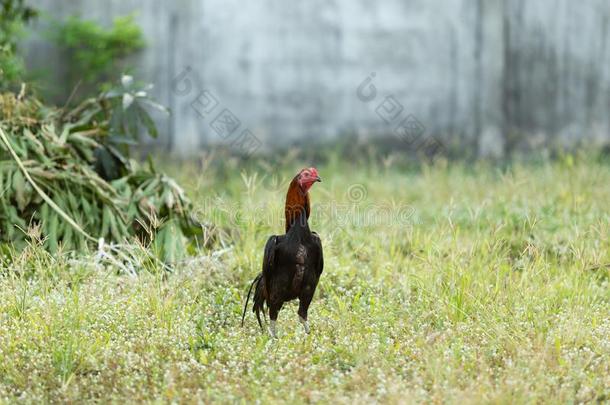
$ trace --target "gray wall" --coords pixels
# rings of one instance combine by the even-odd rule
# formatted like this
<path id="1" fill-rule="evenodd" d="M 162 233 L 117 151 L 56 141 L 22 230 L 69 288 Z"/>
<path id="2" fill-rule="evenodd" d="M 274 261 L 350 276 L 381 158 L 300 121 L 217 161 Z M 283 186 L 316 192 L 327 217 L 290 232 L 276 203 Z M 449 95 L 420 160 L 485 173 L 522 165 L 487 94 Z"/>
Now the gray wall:
<path id="1" fill-rule="evenodd" d="M 161 121 L 167 130 L 160 143 L 186 155 L 209 143 L 235 143 L 244 129 L 251 132 L 265 149 L 277 144 L 354 133 L 364 137 L 393 133 L 404 119 L 425 129 L 425 134 L 482 154 L 500 154 L 515 147 L 533 147 L 556 142 L 572 144 L 576 141 L 606 143 L 610 140 L 610 2 L 606 0 L 506 0 L 318 0 L 298 1 L 276 0 L 147 0 L 38 0 L 31 2 L 54 16 L 78 15 L 107 23 L 115 16 L 134 12 L 149 45 L 136 61 L 140 78 L 156 84 L 156 97 L 173 109 L 173 117 Z M 34 35 L 28 42 L 28 62 L 34 67 L 61 65 L 56 51 Z M 235 127 L 212 122 L 226 107 L 240 123 L 231 135 L 222 130 Z M 254 151 L 257 141 L 246 147 Z"/>

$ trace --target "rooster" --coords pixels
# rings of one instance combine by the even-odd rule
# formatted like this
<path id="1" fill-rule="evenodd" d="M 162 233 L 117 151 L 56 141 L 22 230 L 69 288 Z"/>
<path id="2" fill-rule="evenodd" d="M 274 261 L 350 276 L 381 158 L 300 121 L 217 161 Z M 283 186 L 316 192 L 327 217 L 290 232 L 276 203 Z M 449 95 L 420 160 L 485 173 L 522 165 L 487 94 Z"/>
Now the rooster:
<path id="1" fill-rule="evenodd" d="M 242 327 L 253 286 L 255 286 L 253 301 L 253 311 L 256 315 L 259 325 L 263 329 L 259 313 L 264 312 L 264 304 L 268 306 L 270 322 L 269 331 L 272 337 L 276 337 L 276 323 L 278 314 L 284 303 L 299 298 L 299 304 L 298 315 L 306 333 L 311 332 L 307 320 L 309 307 L 321 274 L 323 270 L 323 254 L 321 241 L 318 235 L 310 230 L 308 220 L 311 211 L 310 206 L 309 191 L 315 182 L 322 182 L 316 169 L 312 167 L 301 170 L 290 183 L 286 198 L 285 211 L 286 222 L 284 235 L 274 235 L 269 238 L 265 246 L 262 270 L 253 281 L 249 289 L 242 317 Z"/>

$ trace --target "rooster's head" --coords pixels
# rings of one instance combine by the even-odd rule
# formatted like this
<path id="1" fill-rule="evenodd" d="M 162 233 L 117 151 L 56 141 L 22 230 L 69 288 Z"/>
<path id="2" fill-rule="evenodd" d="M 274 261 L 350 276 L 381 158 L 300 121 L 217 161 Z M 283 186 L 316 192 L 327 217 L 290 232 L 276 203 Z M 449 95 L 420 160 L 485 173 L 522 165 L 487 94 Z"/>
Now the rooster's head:
<path id="1" fill-rule="evenodd" d="M 302 190 L 306 193 L 312 186 L 316 182 L 320 182 L 322 181 L 318 174 L 317 168 L 312 167 L 303 169 L 297 174 L 296 178 L 298 183 Z"/>

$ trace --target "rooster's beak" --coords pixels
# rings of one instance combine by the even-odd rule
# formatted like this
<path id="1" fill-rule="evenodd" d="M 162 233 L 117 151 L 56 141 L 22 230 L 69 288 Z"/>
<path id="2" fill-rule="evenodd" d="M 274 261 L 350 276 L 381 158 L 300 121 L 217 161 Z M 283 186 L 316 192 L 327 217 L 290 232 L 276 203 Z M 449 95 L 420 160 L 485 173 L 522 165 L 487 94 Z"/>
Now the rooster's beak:
<path id="1" fill-rule="evenodd" d="M 315 181 L 318 182 L 322 182 L 322 179 L 318 176 L 317 176 Z"/>

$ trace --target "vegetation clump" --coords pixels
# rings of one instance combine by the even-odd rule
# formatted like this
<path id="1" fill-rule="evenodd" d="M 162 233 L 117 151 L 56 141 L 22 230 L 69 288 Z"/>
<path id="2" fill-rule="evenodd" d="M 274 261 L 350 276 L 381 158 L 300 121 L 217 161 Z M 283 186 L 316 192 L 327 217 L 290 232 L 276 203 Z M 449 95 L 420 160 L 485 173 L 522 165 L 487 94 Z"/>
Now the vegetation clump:
<path id="1" fill-rule="evenodd" d="M 62 22 L 56 22 L 51 32 L 51 38 L 58 45 L 66 62 L 65 67 L 70 88 L 84 89 L 83 94 L 89 90 L 108 83 L 116 76 L 116 71 L 123 71 L 128 68 L 129 57 L 145 47 L 145 40 L 141 29 L 135 22 L 132 15 L 116 17 L 110 27 L 105 27 L 94 21 L 71 17 Z"/>
<path id="2" fill-rule="evenodd" d="M 17 52 L 17 44 L 23 33 L 25 25 L 37 17 L 37 12 L 34 8 L 27 6 L 23 0 L 0 0 L 0 91 L 4 91 L 12 88 L 22 80 L 25 72 L 23 59 Z"/>
<path id="3" fill-rule="evenodd" d="M 201 233 L 201 226 L 191 215 L 192 206 L 181 187 L 171 178 L 155 170 L 150 158 L 147 165 L 142 165 L 130 158 L 129 146 L 146 133 L 156 137 L 157 131 L 149 113 L 150 108 L 165 110 L 148 97 L 149 88 L 136 85 L 130 76 L 123 76 L 120 85 L 96 97 L 87 99 L 73 109 L 67 110 L 49 107 L 22 91 L 19 95 L 8 93 L 0 95 L 0 241 L 23 245 L 33 233 L 44 239 L 44 245 L 51 253 L 60 249 L 83 250 L 101 238 L 117 243 L 136 237 L 144 243 L 152 242 L 160 257 L 172 262 L 184 255 L 187 240 Z"/>

